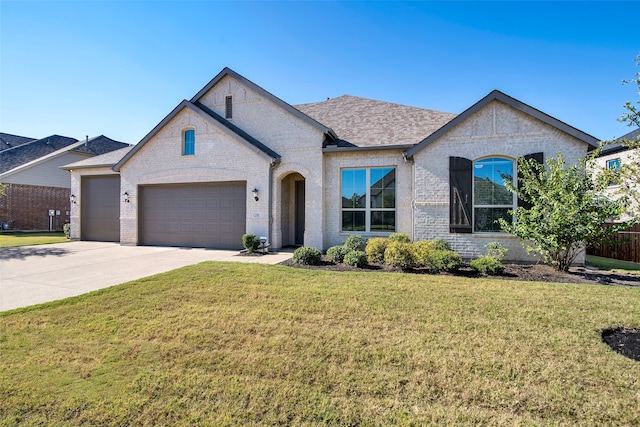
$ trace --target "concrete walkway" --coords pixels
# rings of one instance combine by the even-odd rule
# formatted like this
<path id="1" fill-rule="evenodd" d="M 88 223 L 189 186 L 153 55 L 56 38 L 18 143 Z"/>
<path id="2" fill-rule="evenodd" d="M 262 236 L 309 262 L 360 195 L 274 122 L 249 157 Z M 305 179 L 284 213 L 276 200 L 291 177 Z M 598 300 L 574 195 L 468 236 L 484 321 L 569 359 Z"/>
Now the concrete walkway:
<path id="1" fill-rule="evenodd" d="M 205 261 L 225 261 L 276 264 L 291 257 L 293 252 L 272 252 L 263 256 L 238 256 L 238 251 L 136 246 L 122 246 L 117 243 L 93 242 L 71 242 L 59 244 L 8 248 L 0 248 L 0 311 L 23 307 L 78 295 L 88 292 Z"/>

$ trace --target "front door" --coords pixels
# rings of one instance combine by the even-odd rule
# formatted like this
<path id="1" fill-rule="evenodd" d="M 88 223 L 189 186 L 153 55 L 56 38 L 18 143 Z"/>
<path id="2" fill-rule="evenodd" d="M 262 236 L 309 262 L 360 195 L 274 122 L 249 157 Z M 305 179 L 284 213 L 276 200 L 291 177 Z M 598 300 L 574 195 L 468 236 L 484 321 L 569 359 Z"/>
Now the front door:
<path id="1" fill-rule="evenodd" d="M 295 245 L 304 245 L 305 220 L 305 181 L 295 181 Z"/>

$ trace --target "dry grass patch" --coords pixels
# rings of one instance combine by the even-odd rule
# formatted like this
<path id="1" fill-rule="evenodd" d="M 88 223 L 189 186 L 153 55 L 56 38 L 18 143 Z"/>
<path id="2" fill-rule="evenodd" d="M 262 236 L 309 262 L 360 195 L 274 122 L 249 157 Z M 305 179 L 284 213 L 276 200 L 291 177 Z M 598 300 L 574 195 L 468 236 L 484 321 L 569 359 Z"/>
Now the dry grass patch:
<path id="1" fill-rule="evenodd" d="M 600 339 L 602 328 L 640 323 L 640 289 L 582 285 L 566 285 L 382 273 L 336 273 L 272 266 L 225 263 L 203 263 L 57 303 L 0 314 L 0 425 L 169 425 L 424 425 L 471 424 L 514 425 L 631 425 L 640 423 L 640 363 L 614 353 Z"/>

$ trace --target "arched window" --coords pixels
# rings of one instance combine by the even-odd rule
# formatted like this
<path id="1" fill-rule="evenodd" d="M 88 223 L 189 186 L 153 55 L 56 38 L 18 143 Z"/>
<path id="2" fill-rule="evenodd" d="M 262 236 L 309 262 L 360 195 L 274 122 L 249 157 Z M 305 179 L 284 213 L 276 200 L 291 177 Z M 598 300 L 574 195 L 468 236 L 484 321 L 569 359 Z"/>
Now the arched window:
<path id="1" fill-rule="evenodd" d="M 183 132 L 183 155 L 195 155 L 195 129 L 188 129 Z"/>
<path id="2" fill-rule="evenodd" d="M 515 196 L 505 186 L 505 180 L 514 181 L 514 161 L 506 158 L 493 157 L 478 160 L 473 163 L 473 200 L 474 232 L 500 232 L 501 228 L 498 219 L 502 218 L 508 221 L 512 221 L 512 215 L 508 212 L 515 209 Z"/>

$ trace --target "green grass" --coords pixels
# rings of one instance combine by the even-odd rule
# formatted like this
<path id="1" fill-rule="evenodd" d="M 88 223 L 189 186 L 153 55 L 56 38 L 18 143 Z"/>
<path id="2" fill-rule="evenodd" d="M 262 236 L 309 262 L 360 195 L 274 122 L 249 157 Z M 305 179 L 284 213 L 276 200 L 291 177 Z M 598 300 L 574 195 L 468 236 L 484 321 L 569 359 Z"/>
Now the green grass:
<path id="1" fill-rule="evenodd" d="M 640 421 L 640 363 L 613 352 L 600 340 L 602 328 L 640 324 L 640 288 L 524 282 L 410 274 L 329 272 L 249 264 L 207 262 L 66 300 L 0 314 L 0 425 L 310 425 L 511 425 L 638 425 Z"/>
<path id="2" fill-rule="evenodd" d="M 27 246 L 57 243 L 63 243 L 68 241 L 63 232 L 2 232 L 0 235 L 0 248 L 10 247 Z"/>
<path id="3" fill-rule="evenodd" d="M 592 255 L 587 255 L 587 265 L 599 268 L 608 270 L 624 272 L 634 274 L 640 274 L 640 263 L 619 260 L 607 258 L 600 257 Z"/>

